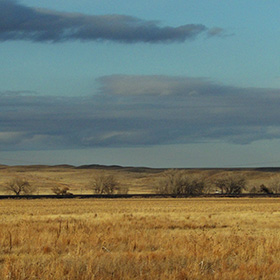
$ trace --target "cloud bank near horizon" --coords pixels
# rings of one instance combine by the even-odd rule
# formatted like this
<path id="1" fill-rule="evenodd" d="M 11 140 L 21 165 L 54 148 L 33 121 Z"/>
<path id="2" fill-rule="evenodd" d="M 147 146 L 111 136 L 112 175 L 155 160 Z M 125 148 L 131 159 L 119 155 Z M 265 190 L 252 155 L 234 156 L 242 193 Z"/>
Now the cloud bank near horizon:
<path id="1" fill-rule="evenodd" d="M 145 76 L 113 75 L 99 78 L 100 87 L 98 94 L 86 97 L 48 96 L 43 96 L 26 91 L 0 93 L 0 147 L 1 151 L 18 150 L 70 149 L 92 147 L 128 147 L 207 142 L 216 141 L 244 144 L 266 139 L 280 139 L 279 109 L 280 103 L 280 89 L 252 88 L 233 87 L 213 82 L 205 78 L 197 78 L 174 76 Z"/>
<path id="2" fill-rule="evenodd" d="M 126 15 L 90 15 L 60 12 L 50 10 L 28 7 L 20 4 L 16 1 L 8 0 L 0 0 L 0 41 L 20 40 L 24 40 L 36 42 L 51 42 L 55 43 L 73 40 L 88 41 L 112 41 L 126 43 L 137 43 L 141 42 L 148 43 L 162 43 L 183 42 L 187 40 L 191 40 L 204 33 L 209 37 L 224 35 L 224 30 L 219 27 L 209 28 L 202 24 L 188 24 L 176 27 L 166 26 L 162 26 L 156 21 L 148 21 Z"/>

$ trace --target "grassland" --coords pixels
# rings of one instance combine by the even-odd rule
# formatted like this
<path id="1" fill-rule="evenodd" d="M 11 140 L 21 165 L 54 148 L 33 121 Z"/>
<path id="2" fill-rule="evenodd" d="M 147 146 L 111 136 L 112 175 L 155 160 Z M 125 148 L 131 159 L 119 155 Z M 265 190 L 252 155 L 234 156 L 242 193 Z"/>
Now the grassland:
<path id="1" fill-rule="evenodd" d="M 124 168 L 110 167 L 112 168 L 101 167 L 91 168 L 93 167 L 78 168 L 71 166 L 64 165 L 62 166 L 0 166 L 0 194 L 5 194 L 3 186 L 12 179 L 16 177 L 26 178 L 30 183 L 32 185 L 37 187 L 37 191 L 36 194 L 52 194 L 51 188 L 56 185 L 69 187 L 70 191 L 75 194 L 91 194 L 94 192 L 89 187 L 90 182 L 97 176 L 101 174 L 112 175 L 120 182 L 121 186 L 129 188 L 129 193 L 148 193 L 154 190 L 155 181 L 163 170 L 151 169 Z"/>
<path id="2" fill-rule="evenodd" d="M 194 198 L 190 199 L 147 199 L 89 200 L 0 200 L 0 279 L 42 279 L 174 279 L 280 279 L 280 199 L 274 198 L 259 199 L 239 198 L 220 198 L 216 199 Z"/>
<path id="3" fill-rule="evenodd" d="M 94 177 L 102 174 L 113 175 L 123 188 L 128 188 L 130 194 L 137 193 L 154 193 L 159 180 L 162 176 L 164 169 L 156 169 L 128 167 L 117 167 L 91 166 L 77 167 L 64 165 L 60 166 L 8 166 L 0 165 L 0 194 L 5 194 L 4 189 L 4 185 L 12 179 L 16 177 L 26 178 L 37 190 L 35 194 L 52 194 L 51 187 L 58 186 L 65 186 L 69 187 L 70 191 L 75 194 L 91 194 L 94 192 L 89 187 L 90 183 Z M 184 172 L 189 175 L 203 176 L 208 179 L 212 179 L 217 178 L 226 172 L 237 174 L 242 176 L 247 180 L 248 190 L 252 187 L 262 184 L 269 185 L 270 181 L 276 178 L 280 181 L 280 169 L 239 169 L 235 170 L 215 169 L 186 169 Z"/>

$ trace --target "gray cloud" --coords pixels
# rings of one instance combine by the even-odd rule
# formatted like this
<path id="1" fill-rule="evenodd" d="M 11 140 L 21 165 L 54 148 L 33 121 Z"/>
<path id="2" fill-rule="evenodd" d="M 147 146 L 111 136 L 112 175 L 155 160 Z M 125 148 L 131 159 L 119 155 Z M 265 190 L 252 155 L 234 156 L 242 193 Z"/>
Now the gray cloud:
<path id="1" fill-rule="evenodd" d="M 161 26 L 155 21 L 146 21 L 135 17 L 124 15 L 91 15 L 64 13 L 49 10 L 39 9 L 24 6 L 14 1 L 8 0 L 0 0 L 0 41 L 15 40 L 25 40 L 37 42 L 61 42 L 71 40 L 79 40 L 83 41 L 96 40 L 107 40 L 128 43 L 144 42 L 151 43 L 157 43 L 180 42 L 196 38 L 199 34 L 204 33 L 213 36 L 220 36 L 225 31 L 220 28 L 208 28 L 201 24 L 188 24 L 177 27 Z"/>
<path id="2" fill-rule="evenodd" d="M 72 97 L 62 96 L 58 97 L 44 96 L 25 92 L 0 92 L 0 150 L 53 149 L 91 147 L 119 147 L 217 141 L 246 144 L 263 139 L 280 139 L 279 113 L 280 101 L 280 89 L 247 88 L 233 87 L 212 82 L 204 78 L 198 78 L 163 76 L 136 76 L 114 75 L 103 77 L 99 79 L 101 86 L 97 95 L 85 97 Z"/>

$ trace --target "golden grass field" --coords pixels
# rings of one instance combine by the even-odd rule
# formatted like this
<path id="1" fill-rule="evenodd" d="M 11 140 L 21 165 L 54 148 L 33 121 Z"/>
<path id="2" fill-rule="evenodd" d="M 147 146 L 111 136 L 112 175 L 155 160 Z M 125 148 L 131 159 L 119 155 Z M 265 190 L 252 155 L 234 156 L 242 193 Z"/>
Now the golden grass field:
<path id="1" fill-rule="evenodd" d="M 11 200 L 0 200 L 0 279 L 24 280 L 29 279 L 39 280 L 62 279 L 205 279 L 280 279 L 280 198 L 190 198 L 188 199 L 115 199 Z"/>

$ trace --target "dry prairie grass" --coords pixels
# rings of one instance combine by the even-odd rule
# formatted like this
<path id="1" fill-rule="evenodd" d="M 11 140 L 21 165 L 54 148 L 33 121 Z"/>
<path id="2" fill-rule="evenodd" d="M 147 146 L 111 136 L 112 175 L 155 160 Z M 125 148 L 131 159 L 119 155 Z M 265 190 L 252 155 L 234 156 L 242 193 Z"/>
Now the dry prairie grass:
<path id="1" fill-rule="evenodd" d="M 42 279 L 149 279 L 280 279 L 280 207 L 280 199 L 273 198 L 261 199 L 216 199 L 195 198 L 191 199 L 160 199 L 76 200 L 0 200 L 0 279 Z"/>

